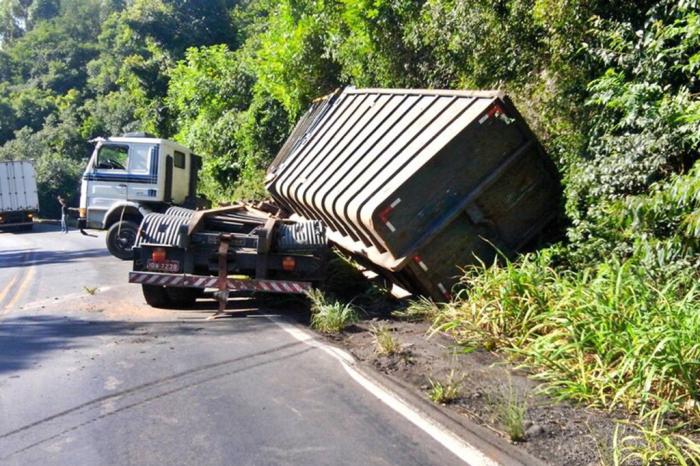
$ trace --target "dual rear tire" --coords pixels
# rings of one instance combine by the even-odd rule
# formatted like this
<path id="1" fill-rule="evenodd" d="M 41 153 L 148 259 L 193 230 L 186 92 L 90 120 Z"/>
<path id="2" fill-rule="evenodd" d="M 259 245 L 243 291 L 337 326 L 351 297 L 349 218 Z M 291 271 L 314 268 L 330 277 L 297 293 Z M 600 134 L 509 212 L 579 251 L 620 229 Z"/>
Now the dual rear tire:
<path id="1" fill-rule="evenodd" d="M 152 307 L 170 309 L 190 309 L 194 307 L 196 300 L 202 296 L 204 291 L 203 289 L 195 288 L 166 287 L 157 285 L 148 285 L 142 284 L 142 291 L 146 302 Z"/>

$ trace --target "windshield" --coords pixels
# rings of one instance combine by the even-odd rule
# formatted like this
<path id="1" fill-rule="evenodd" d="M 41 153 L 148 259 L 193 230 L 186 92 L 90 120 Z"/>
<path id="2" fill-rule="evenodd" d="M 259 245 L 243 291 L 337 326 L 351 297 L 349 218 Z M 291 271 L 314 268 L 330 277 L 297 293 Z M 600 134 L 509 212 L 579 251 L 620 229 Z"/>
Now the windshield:
<path id="1" fill-rule="evenodd" d="M 111 145 L 104 145 L 100 147 L 95 164 L 95 168 L 100 169 L 114 169 L 125 170 L 128 164 L 128 159 L 129 147 L 125 145 Z"/>

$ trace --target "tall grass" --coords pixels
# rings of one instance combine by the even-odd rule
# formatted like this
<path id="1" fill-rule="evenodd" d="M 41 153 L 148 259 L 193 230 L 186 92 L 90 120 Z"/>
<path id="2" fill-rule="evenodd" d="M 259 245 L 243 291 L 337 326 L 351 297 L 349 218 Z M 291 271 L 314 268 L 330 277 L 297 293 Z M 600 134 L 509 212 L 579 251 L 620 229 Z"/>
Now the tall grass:
<path id="1" fill-rule="evenodd" d="M 700 422 L 700 413 L 696 400 L 700 399 L 700 304 L 696 274 L 690 269 L 663 280 L 653 279 L 632 260 L 622 262 L 614 259 L 581 271 L 561 271 L 552 267 L 549 252 L 525 256 L 520 262 L 469 269 L 464 278 L 465 290 L 436 318 L 436 328 L 450 332 L 464 345 L 480 344 L 490 349 L 503 349 L 537 371 L 537 377 L 548 382 L 549 390 L 563 397 L 581 400 L 592 405 L 611 408 L 621 406 L 641 413 L 653 409 L 669 410 Z"/>
<path id="2" fill-rule="evenodd" d="M 348 326 L 358 321 L 359 317 L 357 309 L 350 303 L 342 303 L 334 299 L 327 297 L 323 292 L 314 289 L 308 292 L 307 295 L 311 303 L 311 327 L 323 333 L 330 334 L 336 334 L 341 332 Z"/>

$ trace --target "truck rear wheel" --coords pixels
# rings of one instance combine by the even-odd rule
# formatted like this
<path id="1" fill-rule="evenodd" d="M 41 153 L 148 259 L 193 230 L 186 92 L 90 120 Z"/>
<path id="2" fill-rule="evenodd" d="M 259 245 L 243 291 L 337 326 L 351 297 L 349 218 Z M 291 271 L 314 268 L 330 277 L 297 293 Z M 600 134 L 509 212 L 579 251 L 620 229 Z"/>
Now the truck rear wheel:
<path id="1" fill-rule="evenodd" d="M 136 241 L 138 229 L 138 225 L 132 221 L 124 220 L 115 223 L 109 228 L 106 239 L 107 247 L 110 253 L 114 256 L 123 260 L 132 260 L 134 255 L 133 252 L 133 247 Z"/>
<path id="2" fill-rule="evenodd" d="M 182 309 L 188 309 L 193 307 L 197 299 L 203 295 L 203 290 L 196 288 L 189 288 L 171 287 L 166 289 L 166 294 L 173 308 Z"/>
<path id="3" fill-rule="evenodd" d="M 161 308 L 170 308 L 172 305 L 169 296 L 165 287 L 156 285 L 150 285 L 142 284 L 142 292 L 146 302 L 152 307 Z"/>

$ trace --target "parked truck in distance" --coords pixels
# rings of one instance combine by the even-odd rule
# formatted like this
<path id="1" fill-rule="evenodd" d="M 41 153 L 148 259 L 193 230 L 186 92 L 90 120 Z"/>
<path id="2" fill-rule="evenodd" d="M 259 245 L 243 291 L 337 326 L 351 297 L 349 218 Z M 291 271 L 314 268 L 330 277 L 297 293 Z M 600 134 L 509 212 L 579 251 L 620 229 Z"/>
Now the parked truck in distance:
<path id="1" fill-rule="evenodd" d="M 131 260 L 139 224 L 150 213 L 164 212 L 171 206 L 194 206 L 196 202 L 196 192 L 198 171 L 201 166 L 201 159 L 187 148 L 172 141 L 153 137 L 144 133 L 129 133 L 119 137 L 101 138 L 95 139 L 96 145 L 82 178 L 79 211 L 79 227 L 107 230 L 106 243 L 111 254 L 121 259 Z"/>
<path id="2" fill-rule="evenodd" d="M 33 226 L 33 220 L 39 209 L 39 205 L 35 169 L 30 161 L 0 161 L 0 229 L 12 228 L 22 230 L 31 230 Z"/>

